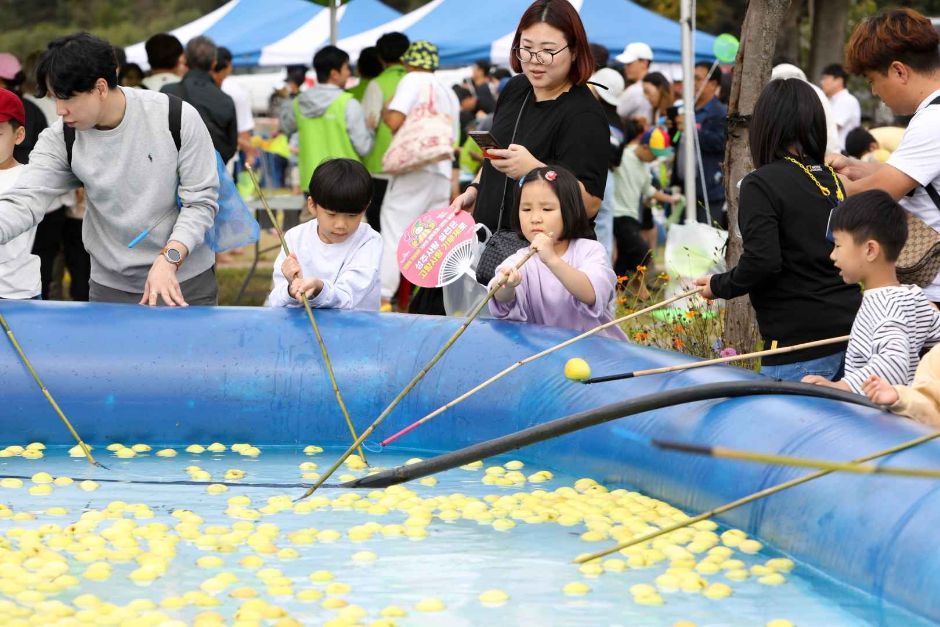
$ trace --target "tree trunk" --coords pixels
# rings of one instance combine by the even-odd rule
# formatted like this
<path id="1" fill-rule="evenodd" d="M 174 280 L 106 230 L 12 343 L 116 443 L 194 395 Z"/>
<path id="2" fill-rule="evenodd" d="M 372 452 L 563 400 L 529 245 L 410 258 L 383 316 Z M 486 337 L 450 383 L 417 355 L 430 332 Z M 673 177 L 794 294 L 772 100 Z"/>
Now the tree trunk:
<path id="1" fill-rule="evenodd" d="M 742 28 L 741 43 L 735 65 L 728 111 L 728 136 L 724 166 L 729 225 L 729 237 L 726 258 L 729 269 L 735 266 L 743 250 L 740 233 L 737 227 L 738 201 L 737 183 L 753 169 L 747 137 L 750 117 L 762 89 L 769 80 L 777 33 L 791 0 L 751 0 L 748 4 Z M 755 315 L 747 296 L 727 301 L 724 317 L 724 346 L 735 348 L 739 353 L 755 350 L 759 339 Z"/>
<path id="2" fill-rule="evenodd" d="M 775 56 L 784 57 L 797 66 L 801 66 L 801 26 L 805 5 L 804 0 L 793 0 L 785 14 L 777 38 Z"/>
<path id="3" fill-rule="evenodd" d="M 820 75 L 823 68 L 830 64 L 843 62 L 849 7 L 849 0 L 814 0 L 810 58 L 807 73 L 808 80 L 815 83 L 819 81 Z"/>

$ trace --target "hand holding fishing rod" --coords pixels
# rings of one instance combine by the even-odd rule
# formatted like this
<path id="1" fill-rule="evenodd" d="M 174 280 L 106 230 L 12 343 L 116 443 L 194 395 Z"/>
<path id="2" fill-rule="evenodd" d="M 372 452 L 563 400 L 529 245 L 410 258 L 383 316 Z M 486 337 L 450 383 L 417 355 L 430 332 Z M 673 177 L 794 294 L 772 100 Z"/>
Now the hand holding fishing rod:
<path id="1" fill-rule="evenodd" d="M 328 376 L 339 406 L 353 439 L 357 440 L 357 434 L 337 383 L 336 379 L 326 346 L 306 294 L 299 290 L 298 295 L 303 304 L 312 327 L 323 357 Z M 285 240 L 284 235 L 265 197 L 250 163 L 245 165 L 247 170 L 268 217 L 276 231 L 283 251 L 286 256 L 290 257 L 291 253 Z M 361 440 L 351 450 L 358 448 L 358 453 L 363 462 L 368 463 L 361 447 Z"/>
<path id="2" fill-rule="evenodd" d="M 321 477 L 316 484 L 306 491 L 298 500 L 308 497 L 316 491 L 341 465 L 356 447 L 361 445 L 386 418 L 399 403 L 443 356 L 463 333 L 498 291 L 503 288 L 511 273 L 504 273 L 495 282 L 486 295 L 467 316 L 460 326 L 443 346 L 381 413 L 349 449 L 340 456 L 337 460 Z M 530 247 L 529 251 L 513 267 L 518 271 L 538 250 Z"/>

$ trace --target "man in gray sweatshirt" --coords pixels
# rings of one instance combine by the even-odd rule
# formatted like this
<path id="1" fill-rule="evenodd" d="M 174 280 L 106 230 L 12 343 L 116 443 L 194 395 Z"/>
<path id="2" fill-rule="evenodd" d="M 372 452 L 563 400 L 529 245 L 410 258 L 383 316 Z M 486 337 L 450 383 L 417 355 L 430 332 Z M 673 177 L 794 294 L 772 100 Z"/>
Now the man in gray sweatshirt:
<path id="1" fill-rule="evenodd" d="M 50 204 L 64 192 L 85 185 L 86 211 L 82 237 L 91 258 L 90 301 L 171 305 L 211 305 L 217 302 L 217 285 L 214 274 L 214 254 L 203 240 L 218 211 L 218 181 L 214 148 L 205 124 L 192 106 L 182 102 L 178 150 L 169 125 L 169 96 L 151 91 L 118 88 L 115 56 L 109 43 L 84 33 L 60 38 L 50 43 L 36 68 L 40 97 L 52 92 L 61 119 L 41 134 L 31 156 L 31 164 L 13 187 L 0 196 L 0 243 L 5 243 L 39 223 Z M 132 248 L 128 244 L 148 228 L 150 232 Z M 65 139 L 75 133 L 70 155 Z M 177 209 L 177 193 L 183 206 Z"/>

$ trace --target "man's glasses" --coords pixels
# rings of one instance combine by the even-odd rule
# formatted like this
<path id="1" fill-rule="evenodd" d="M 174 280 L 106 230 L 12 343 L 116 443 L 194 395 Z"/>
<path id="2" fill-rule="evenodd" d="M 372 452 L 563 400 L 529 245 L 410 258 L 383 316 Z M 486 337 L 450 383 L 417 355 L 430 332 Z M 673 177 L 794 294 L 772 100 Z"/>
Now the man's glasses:
<path id="1" fill-rule="evenodd" d="M 512 49 L 517 59 L 523 63 L 528 63 L 533 62 L 544 65 L 551 65 L 556 55 L 568 48 L 567 44 L 566 46 L 554 52 L 546 50 L 536 51 L 532 51 L 528 49 L 520 47 L 516 47 Z M 550 55 L 547 57 L 542 55 Z"/>

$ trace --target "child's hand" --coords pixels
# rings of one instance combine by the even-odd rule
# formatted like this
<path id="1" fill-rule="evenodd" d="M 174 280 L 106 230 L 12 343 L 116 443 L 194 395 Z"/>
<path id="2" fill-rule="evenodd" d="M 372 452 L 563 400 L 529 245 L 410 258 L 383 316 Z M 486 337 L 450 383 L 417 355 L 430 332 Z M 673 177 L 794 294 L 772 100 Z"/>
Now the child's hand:
<path id="1" fill-rule="evenodd" d="M 539 257 L 546 265 L 559 258 L 555 250 L 554 245 L 554 241 L 550 234 L 541 233 L 537 233 L 531 242 L 531 248 L 537 251 Z"/>
<path id="2" fill-rule="evenodd" d="M 865 381 L 862 386 L 862 390 L 869 399 L 876 404 L 888 406 L 892 405 L 898 401 L 900 397 L 898 392 L 893 386 L 877 375 L 870 375 Z"/>
<path id="3" fill-rule="evenodd" d="M 281 268 L 283 274 L 288 281 L 292 281 L 301 276 L 301 269 L 298 261 L 294 253 L 291 253 L 284 261 Z"/>
<path id="4" fill-rule="evenodd" d="M 299 300 L 301 292 L 309 298 L 313 297 L 320 293 L 323 287 L 323 281 L 315 277 L 309 278 L 304 278 L 298 277 L 292 281 L 289 290 L 289 294 L 294 298 Z"/>
<path id="5" fill-rule="evenodd" d="M 828 385 L 832 383 L 830 380 L 818 375 L 805 375 L 801 380 L 801 382 L 810 384 L 821 385 Z"/>
<path id="6" fill-rule="evenodd" d="M 504 284 L 505 288 L 513 289 L 520 285 L 522 280 L 522 276 L 518 269 L 514 268 L 504 268 L 500 273 L 507 278 Z"/>

